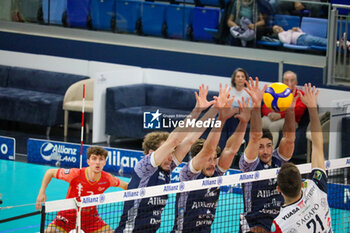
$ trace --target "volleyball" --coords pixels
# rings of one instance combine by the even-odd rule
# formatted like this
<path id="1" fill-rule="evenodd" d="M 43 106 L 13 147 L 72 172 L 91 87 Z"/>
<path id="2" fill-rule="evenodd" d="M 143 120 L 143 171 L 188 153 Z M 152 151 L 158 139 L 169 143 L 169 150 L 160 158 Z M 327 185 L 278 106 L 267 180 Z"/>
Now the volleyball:
<path id="1" fill-rule="evenodd" d="M 265 105 L 270 109 L 276 112 L 282 112 L 286 110 L 292 103 L 293 99 L 293 95 L 291 90 L 286 84 L 280 83 L 272 83 L 272 84 L 268 86 L 264 93 L 263 98 Z"/>

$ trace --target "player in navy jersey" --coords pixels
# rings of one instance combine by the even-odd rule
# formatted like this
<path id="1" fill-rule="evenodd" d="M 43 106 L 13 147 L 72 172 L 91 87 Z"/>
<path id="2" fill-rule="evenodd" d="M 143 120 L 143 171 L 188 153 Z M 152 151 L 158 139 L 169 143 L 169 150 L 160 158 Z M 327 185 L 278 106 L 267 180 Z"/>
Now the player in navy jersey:
<path id="1" fill-rule="evenodd" d="M 172 170 L 181 163 L 194 141 L 196 141 L 206 128 L 198 129 L 182 129 L 178 126 L 164 141 L 161 138 L 160 141 L 153 143 L 153 147 L 144 154 L 151 153 L 138 162 L 134 169 L 131 180 L 128 186 L 128 189 L 140 188 L 170 183 L 170 175 Z M 161 218 L 161 214 L 166 204 L 168 195 L 154 197 L 125 202 L 122 216 L 118 227 L 114 232 L 156 232 L 160 226 Z M 209 102 L 207 99 L 208 87 L 204 89 L 204 85 L 200 86 L 199 94 L 195 93 L 197 102 L 195 107 L 191 113 L 184 121 L 195 119 L 200 115 L 201 111 L 213 105 L 200 120 L 204 121 L 215 116 L 219 107 L 218 104 L 223 101 L 227 102 L 230 89 L 226 85 L 223 91 L 220 83 L 220 89 L 219 96 L 214 98 L 215 100 Z M 147 141 L 150 137 L 146 136 L 143 145 L 152 144 Z M 200 132 L 199 136 L 196 135 Z"/>
<path id="2" fill-rule="evenodd" d="M 280 170 L 277 179 L 277 190 L 281 192 L 284 199 L 285 203 L 281 208 L 279 215 L 274 220 L 271 228 L 271 232 L 276 233 L 286 233 L 290 232 L 297 233 L 311 232 L 332 233 L 332 228 L 331 223 L 330 210 L 327 199 L 327 176 L 325 172 L 325 165 L 323 147 L 323 140 L 322 131 L 317 109 L 317 100 L 318 92 L 310 83 L 305 85 L 305 95 L 303 96 L 298 93 L 302 101 L 308 108 L 310 119 L 310 125 L 312 141 L 312 171 L 309 178 L 302 183 L 301 175 L 297 167 L 291 163 L 284 164 Z"/>
<path id="3" fill-rule="evenodd" d="M 182 169 L 180 173 L 180 181 L 185 181 L 205 178 L 210 177 L 222 176 L 230 167 L 234 157 L 241 146 L 250 117 L 249 98 L 246 103 L 243 96 L 242 103 L 238 100 L 240 108 L 240 113 L 234 117 L 240 120 L 240 121 L 233 135 L 228 139 L 225 147 L 219 159 L 217 159 L 218 152 L 220 154 L 220 149 L 217 145 L 220 138 L 222 128 L 213 128 L 208 136 L 206 140 L 200 139 L 191 147 L 191 155 L 194 156 Z M 176 215 L 175 224 L 172 232 L 210 232 L 212 224 L 214 220 L 217 205 L 220 192 L 220 187 L 217 187 L 190 192 L 178 193 L 176 197 Z M 220 109 L 218 120 L 221 120 L 222 126 L 228 118 L 232 117 L 235 112 L 231 107 L 233 101 L 229 101 L 224 108 Z"/>
<path id="4" fill-rule="evenodd" d="M 253 102 L 250 124 L 250 135 L 249 142 L 245 151 L 240 160 L 239 165 L 241 172 L 248 172 L 280 167 L 291 158 L 294 150 L 295 132 L 295 118 L 294 114 L 295 98 L 291 106 L 285 111 L 285 123 L 283 129 L 283 136 L 280 142 L 279 147 L 273 150 L 272 137 L 271 133 L 267 130 L 262 131 L 261 108 L 261 104 L 266 84 L 262 90 L 259 87 L 259 82 L 257 77 L 255 83 L 251 77 L 248 84 L 246 90 L 251 97 Z M 240 232 L 257 232 L 261 233 L 270 232 L 270 228 L 273 220 L 279 213 L 280 206 L 283 204 L 283 197 L 276 190 L 276 179 L 270 179 L 257 182 L 243 183 L 244 211 L 240 216 Z"/>

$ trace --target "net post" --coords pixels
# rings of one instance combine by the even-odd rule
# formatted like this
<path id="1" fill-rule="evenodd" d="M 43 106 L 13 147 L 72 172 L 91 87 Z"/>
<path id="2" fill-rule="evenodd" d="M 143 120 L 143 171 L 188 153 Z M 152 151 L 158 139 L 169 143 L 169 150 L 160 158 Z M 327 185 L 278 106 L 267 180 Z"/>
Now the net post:
<path id="1" fill-rule="evenodd" d="M 40 233 L 44 233 L 45 229 L 46 214 L 45 211 L 45 205 L 43 205 L 41 211 L 41 220 L 40 229 Z"/>
<path id="2" fill-rule="evenodd" d="M 81 201 L 80 197 L 76 197 L 78 198 L 75 198 L 75 200 L 77 207 L 76 225 L 76 233 L 80 233 L 81 231 Z"/>

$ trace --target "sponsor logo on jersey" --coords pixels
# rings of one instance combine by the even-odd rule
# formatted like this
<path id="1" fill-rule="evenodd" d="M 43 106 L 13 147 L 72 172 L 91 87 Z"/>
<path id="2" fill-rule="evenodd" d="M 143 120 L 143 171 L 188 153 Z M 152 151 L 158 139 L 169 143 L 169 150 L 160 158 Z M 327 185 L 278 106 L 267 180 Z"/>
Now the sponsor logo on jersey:
<path id="1" fill-rule="evenodd" d="M 98 187 L 98 191 L 100 192 L 105 190 L 105 187 Z"/>
<path id="2" fill-rule="evenodd" d="M 70 169 L 65 169 L 64 172 L 64 174 L 69 174 L 70 173 Z"/>
<path id="3" fill-rule="evenodd" d="M 320 171 L 315 171 L 314 176 L 313 174 L 313 179 L 320 180 L 321 180 L 322 176 L 322 172 Z"/>
<path id="4" fill-rule="evenodd" d="M 286 220 L 293 215 L 299 211 L 299 208 L 295 208 L 293 209 L 288 213 L 281 218 L 284 220 Z"/>

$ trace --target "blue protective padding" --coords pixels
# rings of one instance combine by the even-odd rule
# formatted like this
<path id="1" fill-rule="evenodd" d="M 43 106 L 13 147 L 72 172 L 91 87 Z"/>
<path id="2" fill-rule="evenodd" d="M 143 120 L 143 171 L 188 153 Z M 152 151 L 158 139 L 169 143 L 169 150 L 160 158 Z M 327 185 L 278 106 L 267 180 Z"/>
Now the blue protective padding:
<path id="1" fill-rule="evenodd" d="M 185 39 L 187 36 L 187 32 L 188 28 L 192 21 L 192 17 L 194 7 L 193 6 L 173 5 L 171 4 L 167 6 L 166 11 L 166 17 L 167 31 L 168 37 L 172 38 Z"/>
<path id="2" fill-rule="evenodd" d="M 200 3 L 206 6 L 214 6 L 219 7 L 220 5 L 220 4 L 219 0 L 200 0 Z"/>
<path id="3" fill-rule="evenodd" d="M 303 17 L 302 19 L 301 26 L 301 30 L 306 33 L 315 36 L 320 37 L 327 38 L 328 24 L 328 19 L 315 18 L 307 17 Z"/>
<path id="4" fill-rule="evenodd" d="M 299 50 L 307 50 L 311 48 L 308 46 L 299 45 L 289 44 L 283 44 L 284 49 L 285 48 Z"/>
<path id="5" fill-rule="evenodd" d="M 312 50 L 325 51 L 327 50 L 327 47 L 325 46 L 319 46 L 311 45 L 310 47 Z"/>
<path id="6" fill-rule="evenodd" d="M 42 2 L 42 6 L 44 22 L 46 23 L 53 24 L 62 25 L 62 18 L 63 14 L 67 9 L 67 0 L 43 0 Z"/>
<path id="7" fill-rule="evenodd" d="M 91 10 L 92 26 L 95 29 L 110 30 L 111 28 L 112 19 L 114 18 L 115 14 L 115 0 L 102 0 L 104 1 L 98 0 L 91 0 L 91 7 L 90 5 Z"/>
<path id="8" fill-rule="evenodd" d="M 266 46 L 277 47 L 282 45 L 282 44 L 281 42 L 277 42 L 267 41 L 266 41 L 261 40 L 257 41 L 257 44 Z"/>
<path id="9" fill-rule="evenodd" d="M 294 27 L 300 27 L 300 20 L 301 20 L 300 16 L 284 15 L 275 14 L 273 18 L 273 25 L 277 25 L 281 26 L 284 30 L 288 30 Z"/>
<path id="10" fill-rule="evenodd" d="M 136 31 L 136 25 L 137 21 L 141 18 L 141 6 L 142 2 L 137 0 L 116 0 L 116 27 L 118 31 L 125 32 L 135 33 Z"/>
<path id="11" fill-rule="evenodd" d="M 90 11 L 90 0 L 67 0 L 67 14 L 69 26 L 74 27 L 83 27 L 83 28 L 87 27 L 87 22 Z"/>
<path id="12" fill-rule="evenodd" d="M 162 32 L 162 28 L 165 21 L 165 11 L 168 5 L 168 4 L 163 3 L 149 2 L 143 2 L 142 26 L 142 30 L 145 35 L 163 36 Z"/>
<path id="13" fill-rule="evenodd" d="M 204 28 L 208 28 L 215 29 L 218 27 L 219 18 L 219 14 L 220 10 L 216 8 L 195 7 L 194 11 L 193 12 L 193 36 L 194 40 L 207 41 L 213 41 L 213 39 L 212 35 L 204 30 Z"/>

